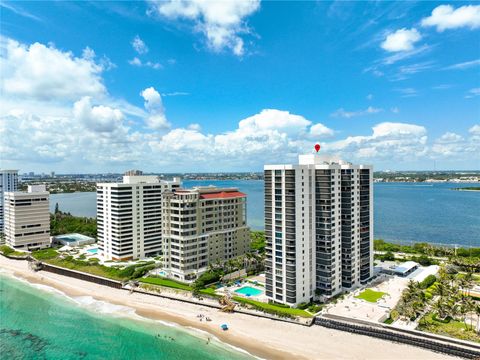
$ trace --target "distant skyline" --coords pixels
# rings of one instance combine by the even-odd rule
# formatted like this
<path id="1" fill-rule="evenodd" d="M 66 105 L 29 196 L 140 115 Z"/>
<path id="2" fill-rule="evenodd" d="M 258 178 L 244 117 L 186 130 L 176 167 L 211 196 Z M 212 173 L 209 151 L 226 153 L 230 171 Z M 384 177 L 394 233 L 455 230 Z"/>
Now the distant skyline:
<path id="1" fill-rule="evenodd" d="M 480 170 L 480 5 L 476 2 L 334 2 L 184 1 L 155 2 L 28 2 L 0 1 L 1 23 L 0 48 L 0 167 L 39 173 L 120 173 L 133 168 L 159 173 L 186 172 L 236 172 L 261 171 L 264 164 L 294 163 L 298 154 L 312 152 L 316 141 L 322 145 L 321 153 L 333 154 L 351 162 L 373 164 L 377 170 Z"/>

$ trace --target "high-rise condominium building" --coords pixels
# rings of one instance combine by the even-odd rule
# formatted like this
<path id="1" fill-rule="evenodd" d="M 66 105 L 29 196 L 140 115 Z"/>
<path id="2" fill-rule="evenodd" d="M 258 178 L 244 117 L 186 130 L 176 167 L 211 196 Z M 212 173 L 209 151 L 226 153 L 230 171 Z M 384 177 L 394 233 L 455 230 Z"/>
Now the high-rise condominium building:
<path id="1" fill-rule="evenodd" d="M 30 185 L 27 192 L 6 192 L 4 196 L 4 230 L 6 243 L 13 248 L 23 250 L 33 250 L 48 247 L 50 246 L 50 224 L 49 201 L 49 192 L 46 191 L 45 185 Z"/>
<path id="2" fill-rule="evenodd" d="M 193 281 L 201 274 L 206 271 L 209 263 L 222 262 L 248 252 L 250 242 L 249 229 L 246 224 L 246 195 L 235 188 L 198 187 L 191 189 L 179 189 L 164 194 L 163 203 L 163 245 L 164 266 L 168 276 L 184 281 Z"/>
<path id="3" fill-rule="evenodd" d="M 13 192 L 17 191 L 18 187 L 18 170 L 0 170 L 0 232 L 4 231 L 3 230 L 4 220 L 4 192 Z"/>
<path id="4" fill-rule="evenodd" d="M 266 249 L 266 295 L 274 301 L 294 305 L 317 298 L 327 298 L 335 295 L 343 290 L 350 289 L 368 281 L 373 273 L 373 196 L 372 165 L 356 165 L 331 157 L 310 154 L 299 156 L 299 165 L 268 165 L 264 166 L 265 188 L 265 228 L 267 244 Z"/>
<path id="5" fill-rule="evenodd" d="M 162 251 L 162 194 L 166 191 L 180 187 L 180 179 L 176 178 L 171 181 L 164 181 L 155 176 L 123 176 L 123 183 L 97 183 L 97 232 L 100 254 L 107 260 L 117 260 L 136 259 L 158 254 Z"/>

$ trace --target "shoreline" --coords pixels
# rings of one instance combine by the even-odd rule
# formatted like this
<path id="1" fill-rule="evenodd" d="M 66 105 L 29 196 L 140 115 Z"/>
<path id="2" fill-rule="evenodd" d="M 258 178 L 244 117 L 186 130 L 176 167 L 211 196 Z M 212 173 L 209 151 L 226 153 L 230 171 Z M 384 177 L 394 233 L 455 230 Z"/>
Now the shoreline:
<path id="1" fill-rule="evenodd" d="M 226 345 L 247 352 L 253 356 L 265 359 L 414 359 L 453 359 L 452 357 L 411 346 L 325 328 L 315 325 L 308 327 L 236 313 L 230 314 L 199 305 L 187 304 L 172 300 L 110 288 L 81 280 L 43 271 L 36 273 L 29 271 L 27 261 L 13 260 L 0 256 L 0 267 L 31 283 L 49 286 L 62 292 L 69 297 L 86 296 L 109 303 L 128 307 L 134 309 L 136 314 L 147 319 L 173 323 L 185 328 L 210 334 Z M 199 312 L 212 318 L 212 323 L 201 322 L 195 317 Z M 219 326 L 223 323 L 229 324 L 230 330 L 223 332 Z"/>

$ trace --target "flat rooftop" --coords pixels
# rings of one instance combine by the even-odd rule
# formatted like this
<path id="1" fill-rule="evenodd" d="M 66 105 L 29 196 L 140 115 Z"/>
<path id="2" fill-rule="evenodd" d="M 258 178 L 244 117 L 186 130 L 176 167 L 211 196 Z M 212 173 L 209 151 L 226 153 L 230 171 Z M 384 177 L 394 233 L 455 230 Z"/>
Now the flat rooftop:
<path id="1" fill-rule="evenodd" d="M 81 234 L 75 233 L 70 234 L 58 235 L 54 236 L 55 239 L 62 240 L 68 242 L 75 242 L 79 240 L 95 240 L 94 238 Z"/>
<path id="2" fill-rule="evenodd" d="M 418 267 L 418 264 L 415 262 L 411 261 L 407 261 L 397 266 L 393 269 L 394 272 L 403 274 L 409 271 L 413 268 Z"/>

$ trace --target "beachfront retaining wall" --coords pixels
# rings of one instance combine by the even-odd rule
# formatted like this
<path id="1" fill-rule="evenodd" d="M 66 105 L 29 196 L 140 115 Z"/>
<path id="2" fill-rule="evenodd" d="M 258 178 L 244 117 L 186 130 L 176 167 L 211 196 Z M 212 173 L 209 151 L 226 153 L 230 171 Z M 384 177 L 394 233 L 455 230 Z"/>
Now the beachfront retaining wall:
<path id="1" fill-rule="evenodd" d="M 130 291 L 137 293 L 165 298 L 176 301 L 178 301 L 206 307 L 214 308 L 219 310 L 223 308 L 221 305 L 204 302 L 200 300 L 189 299 L 172 296 L 164 294 L 149 292 L 141 290 L 135 289 L 131 289 Z M 280 321 L 285 322 L 306 326 L 310 326 L 314 324 L 314 319 L 308 322 L 303 323 L 292 319 L 275 317 L 265 313 L 251 312 L 250 311 L 241 309 L 237 306 L 232 312 L 239 313 L 251 316 L 260 317 L 276 321 Z"/>
<path id="2" fill-rule="evenodd" d="M 67 276 L 90 282 L 96 283 L 100 285 L 108 286 L 113 288 L 122 289 L 122 283 L 118 281 L 97 276 L 69 269 L 59 267 L 45 263 L 42 263 L 42 270 L 54 273 L 65 276 Z"/>
<path id="3" fill-rule="evenodd" d="M 315 324 L 325 327 L 333 329 L 377 338 L 407 344 L 450 355 L 470 359 L 475 359 L 480 358 L 480 345 L 455 340 L 442 337 L 438 337 L 432 334 L 424 334 L 417 331 L 412 331 L 403 329 L 399 329 L 391 327 L 386 328 L 380 327 L 375 324 L 365 324 L 345 318 L 345 321 L 342 321 L 322 316 L 315 319 Z"/>

